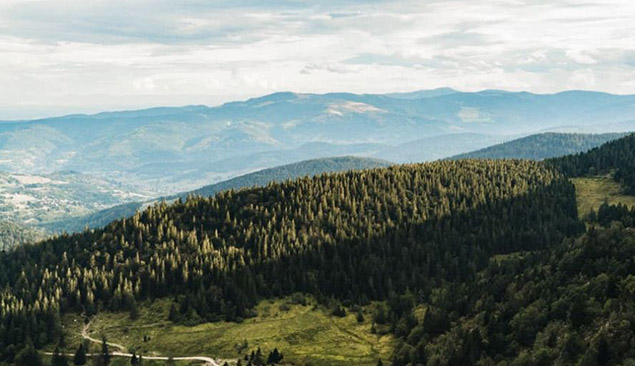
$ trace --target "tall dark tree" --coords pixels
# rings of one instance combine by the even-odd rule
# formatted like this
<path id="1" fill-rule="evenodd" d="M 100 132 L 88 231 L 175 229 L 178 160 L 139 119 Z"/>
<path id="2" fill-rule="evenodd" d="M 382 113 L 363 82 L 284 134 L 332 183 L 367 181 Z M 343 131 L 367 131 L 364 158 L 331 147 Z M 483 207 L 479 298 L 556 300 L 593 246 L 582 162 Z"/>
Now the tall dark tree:
<path id="1" fill-rule="evenodd" d="M 68 366 L 69 364 L 67 359 L 62 353 L 62 352 L 59 347 L 56 347 L 52 356 L 51 363 L 52 366 Z"/>
<path id="2" fill-rule="evenodd" d="M 42 359 L 38 351 L 34 348 L 32 344 L 28 344 L 15 356 L 15 366 L 42 366 L 43 364 Z"/>
<path id="3" fill-rule="evenodd" d="M 81 366 L 86 365 L 87 361 L 87 357 L 85 348 L 83 343 L 80 343 L 80 344 L 74 356 L 73 361 L 74 365 L 79 366 Z"/>
<path id="4" fill-rule="evenodd" d="M 130 364 L 133 366 L 138 366 L 139 364 L 139 360 L 135 353 L 136 352 L 133 352 L 130 360 Z"/>
<path id="5" fill-rule="evenodd" d="M 102 337 L 101 352 L 99 356 L 100 359 L 103 366 L 109 366 L 111 362 L 111 355 L 109 349 L 109 348 L 106 337 Z"/>

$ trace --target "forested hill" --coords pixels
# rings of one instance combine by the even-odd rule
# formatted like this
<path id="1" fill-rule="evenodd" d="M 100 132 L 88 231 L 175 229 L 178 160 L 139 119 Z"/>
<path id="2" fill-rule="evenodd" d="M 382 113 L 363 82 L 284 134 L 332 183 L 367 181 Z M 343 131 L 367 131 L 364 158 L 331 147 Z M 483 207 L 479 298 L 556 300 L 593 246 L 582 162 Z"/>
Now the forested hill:
<path id="1" fill-rule="evenodd" d="M 440 292 L 426 298 L 427 313 L 424 320 L 413 327 L 399 332 L 403 337 L 395 353 L 392 366 L 419 365 L 489 365 L 532 366 L 536 365 L 631 366 L 635 361 L 635 228 L 615 224 L 608 228 L 594 228 L 577 239 L 569 239 L 549 250 L 495 257 L 484 271 L 478 273 L 474 280 L 461 283 L 446 284 Z M 409 315 L 417 302 L 413 297 L 404 297 L 401 304 L 407 304 L 404 313 Z M 405 315 L 396 324 L 409 322 Z"/>
<path id="2" fill-rule="evenodd" d="M 458 155 L 450 159 L 466 159 L 470 158 L 485 159 L 523 159 L 540 160 L 572 154 L 586 151 L 601 145 L 609 141 L 625 136 L 625 133 L 590 134 L 567 133 L 543 133 L 525 137 L 489 147 L 472 152 Z"/>
<path id="3" fill-rule="evenodd" d="M 196 190 L 158 199 L 154 201 L 164 200 L 171 201 L 179 198 L 186 199 L 189 195 L 212 196 L 221 191 L 226 190 L 260 186 L 264 186 L 272 182 L 279 182 L 289 179 L 318 175 L 324 173 L 367 169 L 388 166 L 393 163 L 384 160 L 360 157 L 343 156 L 302 161 L 290 164 L 262 170 L 247 174 L 214 184 L 205 186 Z M 135 202 L 119 205 L 84 216 L 71 218 L 54 222 L 46 228 L 55 231 L 79 232 L 87 228 L 100 228 L 113 221 L 132 216 L 139 210 L 153 202 Z"/>
<path id="4" fill-rule="evenodd" d="M 317 159 L 308 160 L 258 171 L 227 180 L 222 182 L 206 186 L 192 191 L 169 197 L 166 199 L 185 198 L 190 195 L 196 195 L 205 197 L 212 196 L 221 191 L 249 187 L 264 186 L 272 182 L 281 182 L 290 179 L 294 179 L 307 176 L 315 176 L 323 173 L 370 169 L 371 168 L 386 167 L 393 164 L 385 160 L 348 156 Z"/>
<path id="5" fill-rule="evenodd" d="M 432 295 L 446 283 L 472 281 L 479 271 L 487 267 L 492 255 L 544 248 L 580 231 L 573 187 L 563 176 L 539 163 L 524 161 L 449 161 L 324 175 L 268 185 L 262 188 L 222 192 L 211 198 L 194 198 L 171 205 L 158 204 L 130 218 L 114 222 L 103 229 L 53 239 L 0 254 L 0 358 L 10 361 L 31 341 L 37 348 L 60 340 L 60 312 L 78 311 L 90 315 L 98 311 L 122 309 L 134 310 L 140 300 L 168 296 L 176 300 L 169 319 L 176 321 L 240 320 L 251 315 L 251 309 L 259 299 L 299 292 L 314 294 L 320 301 L 344 301 L 349 304 L 388 299 L 411 291 L 422 301 Z M 396 335 L 407 334 L 416 324 L 406 320 L 395 327 Z M 393 308 L 390 316 L 395 322 L 408 314 Z"/>
<path id="6" fill-rule="evenodd" d="M 577 176 L 607 174 L 613 174 L 614 179 L 618 182 L 622 183 L 627 193 L 632 195 L 635 194 L 635 134 L 631 134 L 615 141 L 610 142 L 586 152 L 548 160 L 547 163 L 552 166 L 557 168 L 565 174 L 573 177 Z"/>

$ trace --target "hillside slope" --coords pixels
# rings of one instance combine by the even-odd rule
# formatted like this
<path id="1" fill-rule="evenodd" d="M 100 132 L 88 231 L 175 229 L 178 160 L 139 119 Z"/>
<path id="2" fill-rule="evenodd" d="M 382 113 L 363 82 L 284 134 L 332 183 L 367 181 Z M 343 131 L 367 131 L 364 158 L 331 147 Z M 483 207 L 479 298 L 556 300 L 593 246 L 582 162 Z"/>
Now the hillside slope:
<path id="1" fill-rule="evenodd" d="M 373 155 L 399 163 L 418 163 L 428 161 L 432 161 L 467 152 L 475 149 L 484 148 L 510 139 L 510 136 L 494 135 L 487 135 L 475 133 L 456 133 L 418 139 L 381 150 Z"/>
<path id="2" fill-rule="evenodd" d="M 0 220 L 11 221 L 21 225 L 40 226 L 62 218 L 77 217 L 118 204 L 146 199 L 148 196 L 111 181 L 75 172 L 60 172 L 48 175 L 31 175 L 0 172 Z"/>
<path id="3" fill-rule="evenodd" d="M 608 142 L 625 136 L 625 133 L 589 134 L 553 133 L 542 133 L 521 138 L 475 151 L 454 156 L 450 159 L 523 159 L 540 160 L 572 154 L 586 151 Z"/>
<path id="4" fill-rule="evenodd" d="M 343 157 L 339 157 L 316 159 L 308 160 L 258 171 L 200 188 L 192 191 L 179 194 L 175 196 L 170 196 L 166 199 L 185 198 L 190 195 L 196 195 L 205 197 L 212 196 L 221 191 L 232 189 L 237 189 L 251 187 L 264 186 L 273 182 L 282 182 L 286 180 L 309 176 L 313 176 L 325 173 L 355 170 L 362 170 L 381 167 L 387 167 L 393 163 L 384 160 L 346 156 Z"/>
<path id="5" fill-rule="evenodd" d="M 473 281 L 449 284 L 441 291 L 426 298 L 428 308 L 424 322 L 405 330 L 401 345 L 397 347 L 391 366 L 404 366 L 411 363 L 433 365 L 607 365 L 611 366 L 632 365 L 635 361 L 635 349 L 632 345 L 635 340 L 635 278 L 632 274 L 635 267 L 635 229 L 616 224 L 609 229 L 595 229 L 576 239 L 569 239 L 547 251 L 495 257 L 490 262 L 486 270 L 479 273 Z M 409 317 L 405 316 L 400 320 L 405 323 Z"/>
<path id="6" fill-rule="evenodd" d="M 33 243 L 42 239 L 45 237 L 43 232 L 30 228 L 25 227 L 6 221 L 0 221 L 0 251 L 3 251 L 11 249 L 16 246 L 27 243 Z"/>
<path id="7" fill-rule="evenodd" d="M 376 159 L 353 157 L 336 157 L 332 158 L 314 159 L 262 170 L 247 174 L 225 181 L 202 187 L 196 190 L 145 202 L 133 202 L 98 211 L 86 216 L 53 222 L 47 228 L 54 231 L 78 232 L 86 228 L 97 228 L 102 227 L 115 220 L 132 216 L 139 210 L 161 200 L 171 201 L 179 198 L 186 199 L 189 195 L 212 196 L 221 191 L 232 189 L 238 189 L 259 186 L 264 186 L 272 182 L 278 182 L 308 176 L 318 175 L 323 173 L 365 169 L 389 166 L 390 162 Z"/>
<path id="8" fill-rule="evenodd" d="M 548 160 L 547 163 L 551 166 L 555 167 L 567 175 L 573 177 L 589 175 L 610 174 L 614 180 L 622 184 L 628 194 L 635 195 L 635 134 L 630 134 L 625 137 L 606 143 L 589 151 L 581 153 Z"/>
<path id="9" fill-rule="evenodd" d="M 573 187 L 556 172 L 537 163 L 522 161 L 450 161 L 324 175 L 234 192 L 228 190 L 210 198 L 195 198 L 169 205 L 163 203 L 127 219 L 114 222 L 103 229 L 55 238 L 35 245 L 25 245 L 8 254 L 0 254 L 0 318 L 7 327 L 0 327 L 0 356 L 9 362 L 24 345 L 20 340 L 31 339 L 36 348 L 59 341 L 59 312 L 82 311 L 89 315 L 102 310 L 130 310 L 132 315 L 141 300 L 168 297 L 175 301 L 169 317 L 171 321 L 192 323 L 223 320 L 239 321 L 254 315 L 251 310 L 258 300 L 301 292 L 313 294 L 322 303 L 366 303 L 370 300 L 389 300 L 389 304 L 399 304 L 398 296 L 412 291 L 425 296 L 447 281 L 468 281 L 487 265 L 492 255 L 549 247 L 551 243 L 579 231 Z M 404 313 L 391 305 L 390 319 L 400 319 Z"/>

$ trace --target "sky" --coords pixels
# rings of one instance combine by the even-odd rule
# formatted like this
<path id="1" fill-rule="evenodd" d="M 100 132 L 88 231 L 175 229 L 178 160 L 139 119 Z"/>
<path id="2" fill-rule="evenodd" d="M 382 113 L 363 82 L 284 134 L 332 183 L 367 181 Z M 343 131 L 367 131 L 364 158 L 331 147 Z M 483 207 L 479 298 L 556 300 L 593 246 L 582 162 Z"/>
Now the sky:
<path id="1" fill-rule="evenodd" d="M 550 93 L 572 89 L 596 90 L 621 94 L 635 94 L 635 0 L 447 0 L 443 1 L 341 0 L 315 1 L 209 0 L 0 0 L 0 119 L 22 119 L 73 113 L 86 113 L 167 105 L 217 104 L 282 91 L 321 93 L 327 92 L 380 93 L 450 87 L 465 91 L 496 89 Z"/>

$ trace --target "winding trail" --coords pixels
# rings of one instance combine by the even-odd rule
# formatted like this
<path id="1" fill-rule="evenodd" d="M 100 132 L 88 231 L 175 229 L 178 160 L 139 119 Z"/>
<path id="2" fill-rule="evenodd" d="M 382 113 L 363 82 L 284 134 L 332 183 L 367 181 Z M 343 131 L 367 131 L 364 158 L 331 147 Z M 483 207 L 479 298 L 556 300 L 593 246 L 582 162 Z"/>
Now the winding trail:
<path id="1" fill-rule="evenodd" d="M 89 333 L 89 328 L 92 322 L 93 321 L 91 321 L 87 323 L 82 327 L 81 334 L 82 338 L 83 338 L 92 342 L 95 343 L 101 344 L 103 342 L 101 341 L 91 337 Z M 108 346 L 118 349 L 120 353 L 125 353 L 126 349 L 124 346 L 115 343 L 107 342 L 106 342 Z"/>
<path id="2" fill-rule="evenodd" d="M 200 361 L 209 366 L 221 366 L 213 358 L 204 356 L 167 357 L 163 356 L 143 356 L 143 359 L 148 360 L 161 360 L 166 361 L 170 359 L 177 361 Z M 131 358 L 132 354 L 128 353 L 123 345 L 107 342 L 107 345 L 118 350 L 110 353 L 113 357 L 127 357 Z M 89 333 L 89 328 L 92 322 L 87 322 L 82 328 L 81 334 L 82 338 L 94 343 L 101 344 L 101 341 L 91 337 Z M 97 354 L 86 354 L 90 357 L 99 355 Z M 74 354 L 66 354 L 66 356 L 74 357 Z M 46 352 L 45 355 L 53 355 L 49 352 Z"/>

